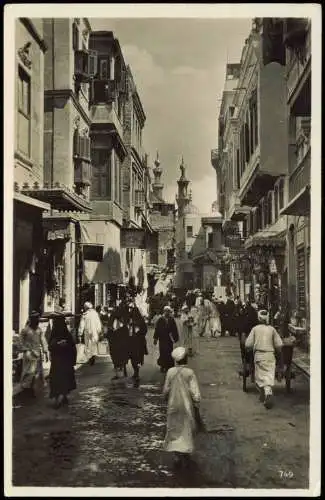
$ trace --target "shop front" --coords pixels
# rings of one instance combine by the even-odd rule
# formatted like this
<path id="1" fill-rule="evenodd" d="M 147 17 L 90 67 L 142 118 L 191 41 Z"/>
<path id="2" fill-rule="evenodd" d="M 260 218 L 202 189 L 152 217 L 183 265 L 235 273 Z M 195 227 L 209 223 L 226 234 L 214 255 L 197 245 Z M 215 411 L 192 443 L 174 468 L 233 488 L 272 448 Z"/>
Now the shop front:
<path id="1" fill-rule="evenodd" d="M 24 327 L 31 312 L 35 310 L 42 312 L 43 307 L 44 287 L 44 252 L 45 244 L 42 231 L 42 215 L 44 211 L 50 210 L 50 205 L 30 198 L 19 193 L 14 193 L 13 245 L 13 329 L 17 334 Z"/>
<path id="2" fill-rule="evenodd" d="M 287 300 L 286 268 L 285 263 L 285 248 L 286 244 L 285 235 L 273 237 L 256 236 L 247 240 L 246 245 L 252 274 L 251 285 L 252 298 L 255 301 L 259 308 L 268 310 L 271 324 L 274 317 L 280 306 Z"/>
<path id="3" fill-rule="evenodd" d="M 78 243 L 77 238 L 76 225 L 79 222 L 74 217 L 70 216 L 57 215 L 53 216 L 49 214 L 43 220 L 43 225 L 46 242 L 46 256 L 47 264 L 45 277 L 46 289 L 44 308 L 44 312 L 51 312 L 60 310 L 63 306 L 66 311 L 74 313 L 76 308 L 77 277 L 76 273 L 77 263 L 77 247 Z"/>
<path id="4" fill-rule="evenodd" d="M 120 245 L 120 228 L 113 223 L 103 220 L 89 220 L 85 221 L 80 221 L 80 274 L 81 272 L 80 284 L 81 290 L 79 307 L 82 308 L 85 301 L 91 301 L 95 306 L 100 305 L 115 305 L 125 287 L 122 269 L 122 265 Z"/>

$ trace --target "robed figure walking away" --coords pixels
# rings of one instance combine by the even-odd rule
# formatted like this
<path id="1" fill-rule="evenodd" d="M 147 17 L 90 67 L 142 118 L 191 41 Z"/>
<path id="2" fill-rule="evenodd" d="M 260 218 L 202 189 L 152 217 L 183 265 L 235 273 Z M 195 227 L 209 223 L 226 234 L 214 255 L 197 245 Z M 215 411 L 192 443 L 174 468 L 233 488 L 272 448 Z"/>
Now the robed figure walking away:
<path id="1" fill-rule="evenodd" d="M 146 339 L 147 329 L 146 323 L 140 311 L 136 306 L 134 301 L 132 299 L 129 304 L 128 321 L 129 336 L 128 341 L 128 359 L 130 359 L 133 370 L 133 376 L 134 386 L 138 387 L 140 382 L 139 373 L 140 368 L 144 363 L 144 356 L 148 354 Z"/>
<path id="2" fill-rule="evenodd" d="M 77 356 L 77 352 L 75 344 L 71 334 L 68 329 L 64 316 L 59 315 L 54 317 L 49 342 L 49 348 L 51 364 L 49 377 L 50 393 L 50 399 L 55 398 L 55 407 L 57 408 L 64 404 L 68 403 L 67 395 L 76 388 L 75 372 L 74 367 L 76 363 Z"/>
<path id="3" fill-rule="evenodd" d="M 193 370 L 187 366 L 187 350 L 183 347 L 177 347 L 172 351 L 172 356 L 177 365 L 168 370 L 163 390 L 163 393 L 168 400 L 167 417 L 167 427 L 164 445 L 165 451 L 176 453 L 176 465 L 188 467 L 191 455 L 194 450 L 194 438 L 198 429 L 197 425 L 198 421 L 199 407 L 201 397 L 198 382 L 195 374 Z"/>
<path id="4" fill-rule="evenodd" d="M 156 324 L 154 335 L 154 345 L 158 345 L 156 344 L 159 343 L 159 357 L 157 362 L 160 367 L 160 372 L 166 373 L 168 369 L 174 365 L 174 361 L 171 355 L 174 347 L 174 343 L 178 342 L 179 336 L 178 329 L 175 320 L 172 316 L 172 310 L 170 306 L 165 306 L 163 315 L 158 320 Z"/>

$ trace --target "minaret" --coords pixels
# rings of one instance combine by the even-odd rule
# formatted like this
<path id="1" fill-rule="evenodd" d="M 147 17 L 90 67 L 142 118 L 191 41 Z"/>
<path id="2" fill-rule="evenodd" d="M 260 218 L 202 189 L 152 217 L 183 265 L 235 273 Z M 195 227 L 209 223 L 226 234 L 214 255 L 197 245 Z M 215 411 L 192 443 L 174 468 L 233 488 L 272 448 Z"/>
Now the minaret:
<path id="1" fill-rule="evenodd" d="M 155 166 L 153 169 L 154 181 L 152 185 L 152 187 L 154 195 L 160 199 L 163 199 L 163 191 L 164 185 L 161 181 L 162 169 L 160 165 L 159 156 L 158 150 L 157 152 L 157 156 L 155 162 Z"/>
<path id="2" fill-rule="evenodd" d="M 186 177 L 185 171 L 185 167 L 183 158 L 182 156 L 181 166 L 180 164 L 181 175 L 178 181 L 177 180 L 178 186 L 178 195 L 177 199 L 178 209 L 178 213 L 179 217 L 183 215 L 184 213 L 184 209 L 188 204 L 190 201 L 190 196 L 188 193 L 188 186 L 190 182 Z"/>

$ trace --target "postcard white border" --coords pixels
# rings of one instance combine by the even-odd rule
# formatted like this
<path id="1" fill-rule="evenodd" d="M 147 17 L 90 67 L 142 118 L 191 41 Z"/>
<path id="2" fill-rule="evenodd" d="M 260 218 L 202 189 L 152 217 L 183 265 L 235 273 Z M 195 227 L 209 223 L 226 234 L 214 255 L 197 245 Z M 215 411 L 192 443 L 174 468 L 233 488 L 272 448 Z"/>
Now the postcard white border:
<path id="1" fill-rule="evenodd" d="M 4 192 L 4 356 L 4 480 L 6 496 L 29 497 L 49 496 L 68 497 L 83 496 L 87 497 L 116 496 L 212 496 L 216 497 L 239 496 L 245 497 L 252 496 L 316 496 L 320 495 L 321 423 L 320 396 L 321 380 L 321 322 L 320 318 L 321 262 L 321 42 L 322 29 L 321 20 L 321 4 L 247 4 L 18 4 L 6 5 L 4 11 Z M 11 486 L 12 424 L 11 330 L 12 320 L 12 238 L 7 236 L 12 235 L 13 211 L 13 167 L 15 62 L 15 19 L 19 17 L 49 17 L 49 12 L 55 12 L 55 17 L 74 17 L 77 11 L 79 17 L 98 18 L 222 18 L 285 17 L 309 17 L 312 21 L 312 133 L 311 206 L 311 262 L 310 283 L 311 325 L 312 338 L 311 345 L 310 420 L 310 488 L 305 490 L 283 489 L 223 489 L 99 488 L 51 488 L 15 487 Z"/>

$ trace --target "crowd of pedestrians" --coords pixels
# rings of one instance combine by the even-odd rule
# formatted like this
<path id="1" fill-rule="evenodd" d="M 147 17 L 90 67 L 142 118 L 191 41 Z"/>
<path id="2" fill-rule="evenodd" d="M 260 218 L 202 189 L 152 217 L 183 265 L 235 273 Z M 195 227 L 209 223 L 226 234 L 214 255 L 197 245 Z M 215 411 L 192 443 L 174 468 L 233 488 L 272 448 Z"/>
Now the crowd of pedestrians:
<path id="1" fill-rule="evenodd" d="M 69 330 L 63 309 L 51 315 L 48 329 L 45 334 L 39 325 L 40 315 L 33 312 L 20 336 L 23 355 L 23 367 L 21 377 L 22 388 L 31 395 L 35 395 L 35 386 L 43 381 L 42 358 L 51 360 L 49 376 L 49 397 L 54 400 L 55 409 L 68 404 L 68 394 L 76 388 L 75 367 L 81 345 L 85 357 L 90 366 L 94 365 L 98 351 L 98 345 L 103 339 L 107 341 L 114 371 L 112 380 L 127 377 L 127 366 L 130 361 L 133 371 L 133 387 L 140 387 L 140 369 L 148 352 L 146 337 L 148 332 L 148 323 L 153 326 L 153 344 L 158 346 L 159 352 L 157 363 L 164 376 L 163 393 L 167 401 L 167 424 L 164 445 L 165 450 L 176 454 L 176 462 L 179 467 L 187 466 L 194 448 L 194 435 L 203 426 L 200 414 L 200 391 L 198 381 L 193 369 L 188 366 L 188 360 L 199 353 L 199 338 L 208 337 L 238 336 L 243 365 L 250 351 L 255 367 L 255 381 L 260 393 L 260 398 L 268 409 L 272 406 L 276 361 L 281 360 L 282 336 L 287 337 L 284 322 L 287 316 L 286 310 L 280 310 L 275 316 L 281 336 L 274 327 L 268 324 L 268 317 L 265 311 L 258 311 L 256 306 L 247 298 L 244 304 L 238 297 L 223 299 L 196 289 L 182 296 L 160 294 L 151 299 L 148 314 L 144 314 L 138 306 L 134 295 L 127 295 L 113 306 L 99 306 L 95 309 L 90 301 L 85 301 L 75 340 Z"/>

